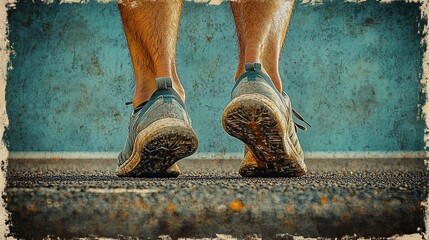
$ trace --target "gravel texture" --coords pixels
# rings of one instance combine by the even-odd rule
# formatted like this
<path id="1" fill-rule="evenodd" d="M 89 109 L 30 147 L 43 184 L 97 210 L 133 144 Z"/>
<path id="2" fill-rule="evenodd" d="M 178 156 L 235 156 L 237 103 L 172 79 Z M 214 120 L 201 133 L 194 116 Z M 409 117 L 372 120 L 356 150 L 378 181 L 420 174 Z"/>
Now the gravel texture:
<path id="1" fill-rule="evenodd" d="M 47 236 L 64 238 L 97 236 L 114 238 L 123 237 L 156 238 L 167 235 L 172 238 L 188 237 L 197 238 L 213 238 L 221 234 L 225 234 L 240 238 L 258 237 L 284 239 L 293 236 L 318 237 L 341 237 L 345 236 L 386 237 L 398 234 L 407 234 L 424 232 L 424 209 L 421 204 L 428 195 L 429 173 L 422 170 L 386 172 L 368 171 L 353 172 L 349 171 L 311 172 L 307 176 L 296 178 L 243 178 L 233 171 L 211 171 L 185 172 L 179 178 L 167 179 L 157 179 L 119 178 L 103 171 L 90 173 L 75 170 L 47 171 L 29 171 L 9 171 L 6 193 L 7 197 L 7 207 L 11 216 L 11 234 L 17 237 L 27 239 L 39 239 Z"/>

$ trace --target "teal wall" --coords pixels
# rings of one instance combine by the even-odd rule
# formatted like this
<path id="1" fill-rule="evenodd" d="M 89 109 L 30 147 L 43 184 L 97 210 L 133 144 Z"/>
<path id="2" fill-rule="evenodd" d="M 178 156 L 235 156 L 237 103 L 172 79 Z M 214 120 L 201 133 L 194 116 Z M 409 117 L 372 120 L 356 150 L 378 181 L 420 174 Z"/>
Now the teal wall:
<path id="1" fill-rule="evenodd" d="M 381 4 L 374 0 L 358 4 L 337 0 L 314 6 L 297 2 L 280 66 L 285 89 L 291 97 L 295 108 L 313 125 L 309 132 L 298 134 L 305 151 L 412 151 L 424 149 L 423 138 L 424 126 L 418 106 L 424 101 L 419 81 L 424 47 L 420 45 L 421 37 L 418 33 L 422 24 L 418 4 L 400 2 Z M 130 107 L 123 104 L 131 99 L 133 90 L 133 72 L 117 6 L 113 3 L 103 4 L 92 2 L 88 4 L 48 4 L 19 2 L 16 9 L 9 11 L 10 39 L 15 53 L 11 59 L 13 69 L 8 72 L 6 97 L 10 124 L 6 137 L 11 151 L 120 151 L 126 137 Z M 241 152 L 243 144 L 224 133 L 220 121 L 223 108 L 227 105 L 237 62 L 238 51 L 233 21 L 228 2 L 217 6 L 185 2 L 180 23 L 178 49 L 178 71 L 187 92 L 188 106 L 195 130 L 200 140 L 199 152 Z"/>

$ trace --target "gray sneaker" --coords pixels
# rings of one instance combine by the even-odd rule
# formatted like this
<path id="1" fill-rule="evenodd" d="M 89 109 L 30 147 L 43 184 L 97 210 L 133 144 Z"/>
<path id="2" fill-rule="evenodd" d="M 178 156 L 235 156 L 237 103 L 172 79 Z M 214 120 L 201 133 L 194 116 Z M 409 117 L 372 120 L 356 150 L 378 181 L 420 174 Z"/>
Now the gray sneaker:
<path id="1" fill-rule="evenodd" d="M 261 69 L 261 64 L 257 63 L 249 63 L 245 65 L 246 70 L 236 82 L 231 95 L 232 100 L 225 109 L 222 118 L 222 123 L 225 130 L 228 134 L 241 140 L 251 152 L 246 151 L 246 155 L 243 163 L 240 169 L 240 174 L 244 176 L 303 176 L 307 171 L 304 161 L 304 155 L 296 133 L 296 128 L 306 128 L 301 125 L 295 123 L 292 118 L 293 114 L 303 121 L 301 116 L 295 112 L 292 108 L 290 100 L 286 93 L 280 93 L 275 87 L 271 79 Z M 248 156 L 247 153 L 253 153 Z"/>
<path id="2" fill-rule="evenodd" d="M 197 150 L 198 144 L 197 138 L 191 126 L 191 122 L 187 112 L 185 105 L 177 93 L 172 87 L 172 80 L 169 78 L 157 78 L 156 83 L 157 89 L 146 104 L 136 112 L 133 112 L 130 117 L 129 134 L 124 148 L 120 153 L 118 157 L 118 166 L 116 172 L 117 176 L 148 177 L 174 177 L 179 175 L 180 171 L 175 163 L 179 160 L 192 154 Z"/>

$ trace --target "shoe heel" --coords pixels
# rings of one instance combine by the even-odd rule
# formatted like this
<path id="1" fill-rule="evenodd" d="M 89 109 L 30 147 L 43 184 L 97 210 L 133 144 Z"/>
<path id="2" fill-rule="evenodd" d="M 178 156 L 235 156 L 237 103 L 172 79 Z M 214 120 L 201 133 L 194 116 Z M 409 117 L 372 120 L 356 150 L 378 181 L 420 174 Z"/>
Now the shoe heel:
<path id="1" fill-rule="evenodd" d="M 280 158 L 289 157 L 287 152 L 281 149 L 285 148 L 284 139 L 285 127 L 281 112 L 275 107 L 274 103 L 268 104 L 266 103 L 271 101 L 261 94 L 246 94 L 234 99 L 226 108 L 222 117 L 222 123 L 225 130 L 228 134 L 240 140 L 247 145 L 258 158 L 260 161 L 270 162 Z"/>
<path id="2" fill-rule="evenodd" d="M 128 160 L 118 167 L 117 174 L 121 176 L 127 176 L 140 177 L 155 176 L 165 171 L 172 166 L 178 161 L 195 153 L 198 147 L 198 140 L 192 128 L 187 124 L 184 121 L 172 118 L 166 118 L 155 122 L 149 126 L 137 136 L 134 143 L 133 152 Z"/>

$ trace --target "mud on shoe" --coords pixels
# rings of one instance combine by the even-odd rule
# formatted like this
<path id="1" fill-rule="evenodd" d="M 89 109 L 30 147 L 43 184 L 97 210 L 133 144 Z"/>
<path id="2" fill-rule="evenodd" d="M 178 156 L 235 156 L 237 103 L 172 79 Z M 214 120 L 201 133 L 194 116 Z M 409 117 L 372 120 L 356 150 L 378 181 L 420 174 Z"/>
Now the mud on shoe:
<path id="1" fill-rule="evenodd" d="M 146 104 L 140 109 L 136 109 L 130 116 L 129 134 L 124 149 L 118 154 L 118 166 L 116 172 L 117 176 L 144 177 L 176 177 L 181 173 L 178 167 L 175 163 L 181 159 L 191 155 L 197 150 L 198 144 L 197 138 L 191 126 L 191 122 L 187 112 L 185 104 L 177 93 L 172 87 L 172 80 L 169 78 L 157 78 L 156 83 L 157 89 Z"/>
<path id="2" fill-rule="evenodd" d="M 304 161 L 304 155 L 296 134 L 296 127 L 302 127 L 300 124 L 296 125 L 291 117 L 294 113 L 288 96 L 284 93 L 280 93 L 275 87 L 270 77 L 263 72 L 259 63 L 249 63 L 245 64 L 246 72 L 242 74 L 236 82 L 231 95 L 232 100 L 225 109 L 222 118 L 222 123 L 223 127 L 228 134 L 241 140 L 247 147 L 245 158 L 240 169 L 240 174 L 244 176 L 261 176 L 268 177 L 283 176 L 287 177 L 304 175 L 307 171 Z"/>

